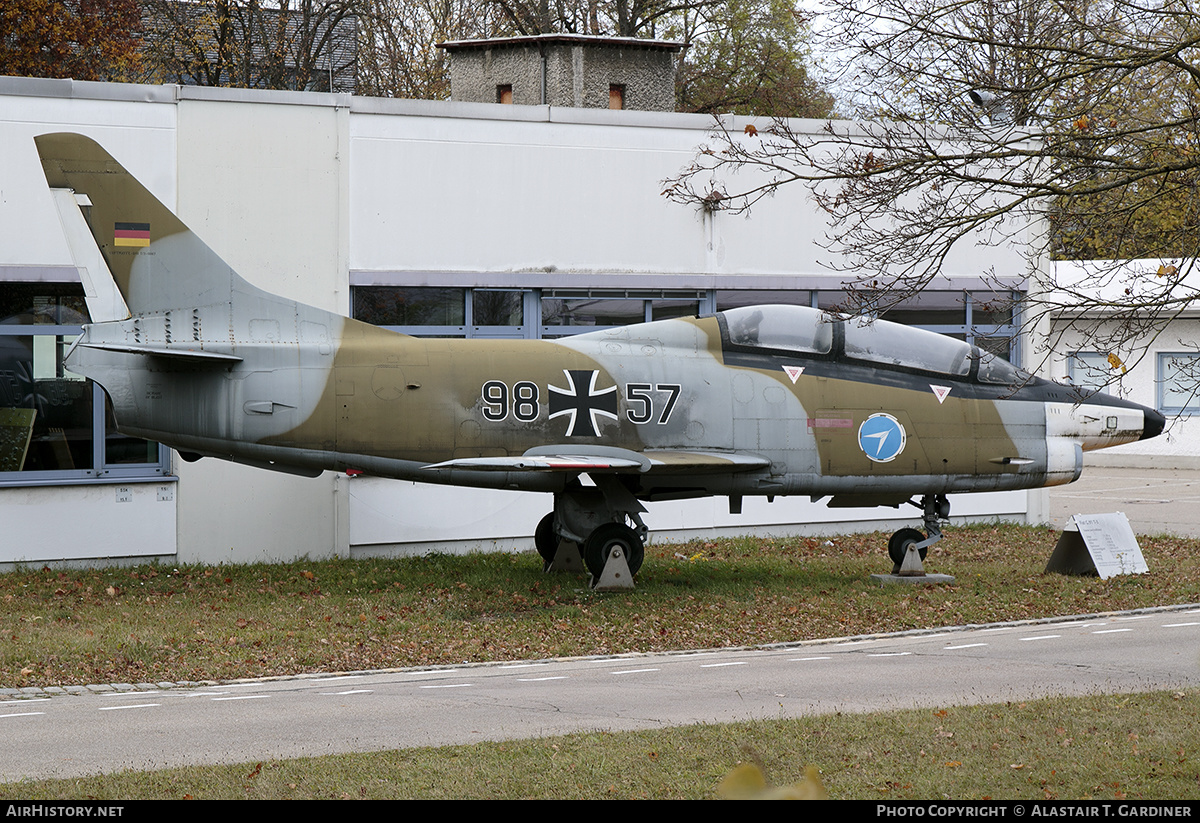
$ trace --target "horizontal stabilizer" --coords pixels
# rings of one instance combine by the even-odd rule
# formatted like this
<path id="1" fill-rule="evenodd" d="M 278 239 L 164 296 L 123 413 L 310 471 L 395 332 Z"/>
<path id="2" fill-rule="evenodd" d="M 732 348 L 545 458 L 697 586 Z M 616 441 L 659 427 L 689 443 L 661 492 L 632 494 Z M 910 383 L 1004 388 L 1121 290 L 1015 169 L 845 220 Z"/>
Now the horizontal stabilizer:
<path id="1" fill-rule="evenodd" d="M 215 365 L 226 365 L 240 362 L 244 359 L 238 356 L 224 353 L 193 349 L 156 347 L 102 342 L 81 342 L 77 345 L 83 348 L 169 358 L 196 363 L 207 363 Z"/>

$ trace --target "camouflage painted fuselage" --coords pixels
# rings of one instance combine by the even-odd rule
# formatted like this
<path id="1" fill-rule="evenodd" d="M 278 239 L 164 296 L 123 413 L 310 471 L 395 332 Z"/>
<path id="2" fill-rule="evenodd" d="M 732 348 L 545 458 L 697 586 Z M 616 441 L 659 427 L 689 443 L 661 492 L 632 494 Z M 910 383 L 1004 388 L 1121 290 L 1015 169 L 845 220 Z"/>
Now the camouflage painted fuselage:
<path id="1" fill-rule="evenodd" d="M 835 349 L 823 355 L 735 345 L 730 341 L 725 316 L 661 321 L 549 341 L 486 341 L 413 338 L 306 308 L 288 330 L 268 318 L 247 318 L 224 351 L 242 360 L 222 369 L 159 358 L 158 368 L 134 368 L 135 354 L 87 349 L 97 329 L 91 326 L 71 365 L 108 387 L 122 429 L 189 451 L 281 469 L 350 470 L 431 482 L 557 491 L 573 467 L 518 460 L 529 452 L 579 459 L 575 473 L 593 468 L 596 459 L 615 458 L 604 470 L 625 474 L 640 498 L 711 494 L 836 495 L 841 504 L 899 502 L 915 494 L 1026 488 L 1070 482 L 1080 473 L 1082 450 L 1140 439 L 1147 431 L 1147 413 L 1138 406 L 1101 395 L 1082 400 L 1076 390 L 1024 376 L 1019 383 L 983 383 L 975 361 L 960 377 L 854 359 Z M 806 308 L 765 307 L 811 325 L 846 323 Z"/>

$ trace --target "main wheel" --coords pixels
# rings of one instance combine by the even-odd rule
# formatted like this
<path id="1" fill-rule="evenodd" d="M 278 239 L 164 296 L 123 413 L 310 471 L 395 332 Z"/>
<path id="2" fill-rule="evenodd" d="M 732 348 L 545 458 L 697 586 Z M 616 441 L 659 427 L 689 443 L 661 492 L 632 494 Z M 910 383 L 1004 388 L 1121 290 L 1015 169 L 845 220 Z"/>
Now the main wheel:
<path id="1" fill-rule="evenodd" d="M 911 545 L 925 540 L 926 536 L 915 528 L 903 528 L 893 534 L 889 541 L 888 548 L 889 555 L 898 571 L 904 560 Z M 927 548 L 920 548 L 919 554 L 922 561 L 926 558 Z"/>
<path id="2" fill-rule="evenodd" d="M 588 569 L 594 578 L 599 578 L 613 547 L 620 548 L 624 555 L 631 574 L 636 574 L 644 561 L 644 547 L 641 540 L 633 529 L 621 523 L 606 523 L 599 526 L 587 537 L 584 547 L 584 558 Z"/>
<path id="3" fill-rule="evenodd" d="M 535 547 L 547 566 L 553 562 L 560 541 L 554 527 L 554 515 L 552 511 L 541 519 L 536 528 L 534 536 Z"/>

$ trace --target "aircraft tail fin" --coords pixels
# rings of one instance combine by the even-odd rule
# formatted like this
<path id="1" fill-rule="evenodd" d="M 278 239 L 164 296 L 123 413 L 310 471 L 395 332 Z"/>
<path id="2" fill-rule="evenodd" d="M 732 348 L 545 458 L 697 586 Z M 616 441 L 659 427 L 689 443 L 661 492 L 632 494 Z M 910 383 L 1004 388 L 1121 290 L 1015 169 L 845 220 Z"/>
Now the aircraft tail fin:
<path id="1" fill-rule="evenodd" d="M 125 305 L 112 298 L 94 303 L 87 294 L 94 321 L 118 319 L 126 306 L 133 317 L 230 303 L 233 292 L 248 286 L 230 267 L 95 141 L 77 133 L 53 133 L 34 137 L 48 183 L 52 189 L 70 189 L 84 211 L 93 239 Z M 77 263 L 81 262 L 77 241 L 71 241 L 73 217 L 62 215 Z M 92 263 L 98 268 L 99 261 L 91 254 Z M 94 279 L 100 272 L 90 272 Z"/>

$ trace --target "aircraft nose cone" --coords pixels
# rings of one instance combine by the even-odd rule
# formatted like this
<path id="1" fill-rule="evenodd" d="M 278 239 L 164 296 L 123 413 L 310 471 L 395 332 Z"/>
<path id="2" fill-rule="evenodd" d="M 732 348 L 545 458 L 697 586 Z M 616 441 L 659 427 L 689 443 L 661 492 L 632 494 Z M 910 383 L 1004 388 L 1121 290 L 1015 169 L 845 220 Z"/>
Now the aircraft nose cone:
<path id="1" fill-rule="evenodd" d="M 1154 410 L 1148 408 L 1144 410 L 1144 423 L 1142 437 L 1139 439 L 1144 440 L 1158 436 L 1164 430 L 1165 424 L 1165 416 Z"/>

